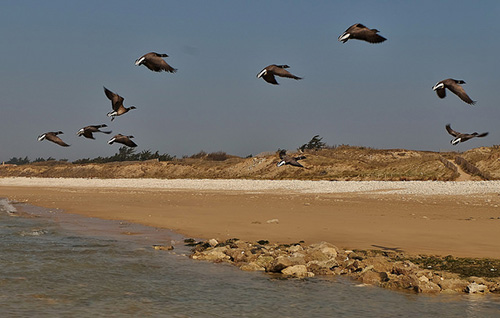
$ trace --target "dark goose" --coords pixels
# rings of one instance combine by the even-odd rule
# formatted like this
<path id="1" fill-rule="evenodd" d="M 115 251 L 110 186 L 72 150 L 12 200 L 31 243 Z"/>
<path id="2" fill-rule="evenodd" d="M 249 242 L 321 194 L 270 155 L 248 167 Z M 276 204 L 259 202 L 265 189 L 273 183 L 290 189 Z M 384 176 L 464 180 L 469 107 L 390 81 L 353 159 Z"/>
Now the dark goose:
<path id="1" fill-rule="evenodd" d="M 166 72 L 174 73 L 178 70 L 166 63 L 163 57 L 168 57 L 168 54 L 160 54 L 155 52 L 151 52 L 142 56 L 135 61 L 136 66 L 144 65 L 152 71 L 159 72 L 165 71 Z"/>
<path id="2" fill-rule="evenodd" d="M 279 151 L 279 156 L 281 160 L 281 161 L 277 163 L 278 168 L 279 167 L 283 165 L 290 165 L 298 167 L 304 167 L 297 161 L 299 160 L 306 159 L 306 157 L 305 156 L 301 156 L 293 157 L 286 154 L 286 150 L 284 149 Z"/>
<path id="3" fill-rule="evenodd" d="M 121 134 L 118 134 L 116 135 L 108 141 L 108 144 L 112 144 L 115 142 L 123 144 L 129 147 L 137 147 L 137 143 L 136 145 L 131 139 L 132 138 L 134 138 L 134 136 L 125 136 Z"/>
<path id="4" fill-rule="evenodd" d="M 46 139 L 57 144 L 61 146 L 66 147 L 71 146 L 67 144 L 61 139 L 61 138 L 56 135 L 63 134 L 62 130 L 57 132 L 47 132 L 38 136 L 38 141 L 42 141 L 42 140 Z"/>
<path id="5" fill-rule="evenodd" d="M 285 69 L 290 67 L 287 65 L 277 65 L 273 64 L 266 67 L 260 72 L 257 74 L 257 78 L 261 78 L 261 77 L 267 82 L 275 85 L 279 85 L 277 81 L 276 80 L 275 75 L 277 76 L 291 78 L 297 80 L 303 79 L 300 77 L 298 77 L 292 74 Z"/>
<path id="6" fill-rule="evenodd" d="M 447 132 L 455 138 L 449 142 L 454 145 L 455 145 L 461 142 L 464 142 L 470 139 L 477 137 L 484 137 L 488 135 L 488 132 L 486 132 L 479 134 L 475 132 L 471 134 L 465 133 L 460 133 L 452 129 L 450 124 L 447 124 L 446 127 Z"/>
<path id="7" fill-rule="evenodd" d="M 370 29 L 362 24 L 358 23 L 349 27 L 343 34 L 338 37 L 338 41 L 345 43 L 350 39 L 356 39 L 365 41 L 371 43 L 380 43 L 385 41 L 387 39 L 377 34 L 379 31 L 376 29 Z"/>
<path id="8" fill-rule="evenodd" d="M 116 94 L 104 87 L 104 92 L 107 97 L 111 102 L 113 111 L 109 112 L 106 116 L 111 117 L 111 121 L 113 121 L 115 117 L 115 116 L 119 116 L 124 114 L 131 110 L 132 109 L 136 109 L 135 105 L 127 108 L 123 106 L 123 104 L 124 98 L 117 94 Z"/>
<path id="9" fill-rule="evenodd" d="M 448 89 L 455 94 L 462 100 L 468 104 L 473 105 L 477 102 L 474 101 L 468 96 L 463 88 L 460 84 L 465 84 L 465 81 L 461 80 L 457 80 L 449 78 L 441 81 L 434 85 L 432 89 L 437 93 L 438 97 L 442 99 L 446 97 L 446 89 Z"/>
<path id="10" fill-rule="evenodd" d="M 98 132 L 109 134 L 112 132 L 110 131 L 101 131 L 100 128 L 107 127 L 107 125 L 106 124 L 103 124 L 99 125 L 90 125 L 80 129 L 77 133 L 77 136 L 84 136 L 85 138 L 92 139 L 96 139 L 93 137 L 93 133 Z"/>

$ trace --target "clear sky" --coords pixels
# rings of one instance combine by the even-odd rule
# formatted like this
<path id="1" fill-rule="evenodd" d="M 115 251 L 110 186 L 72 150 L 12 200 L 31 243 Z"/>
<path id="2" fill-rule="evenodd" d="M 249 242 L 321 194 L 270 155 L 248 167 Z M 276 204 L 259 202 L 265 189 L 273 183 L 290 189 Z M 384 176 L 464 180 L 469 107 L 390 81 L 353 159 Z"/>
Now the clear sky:
<path id="1" fill-rule="evenodd" d="M 98 134 L 95 141 L 76 136 L 76 132 L 85 125 L 106 123 L 113 132 L 136 136 L 137 151 L 148 149 L 179 156 L 221 150 L 231 154 L 243 156 L 282 148 L 295 149 L 319 133 L 329 145 L 346 144 L 379 148 L 403 148 L 421 150 L 465 150 L 476 147 L 500 144 L 499 33 L 500 1 L 272 1 L 33 1 L 5 0 L 0 11 L 0 135 L 0 161 L 14 157 L 74 159 L 113 155 L 120 144 L 108 145 L 109 135 Z M 336 38 L 354 23 L 362 23 L 371 28 L 377 28 L 388 40 L 380 45 L 353 40 L 343 44 Z M 441 101 L 431 89 L 436 82 L 449 77 L 467 81 L 464 88 L 477 105 L 469 106 L 450 93 Z M 167 62 L 178 70 L 176 74 L 155 73 L 133 64 L 137 58 L 150 51 L 168 54 Z M 279 86 L 274 86 L 255 77 L 268 64 L 289 64 L 289 72 L 304 78 L 299 81 L 278 77 Z M 136 105 L 136 109 L 111 122 L 105 114 L 111 110 L 111 104 L 104 94 L 103 86 L 123 96 L 125 106 Z M 489 131 L 489 136 L 452 147 L 445 127 L 447 123 L 460 132 Z M 44 132 L 63 130 L 62 139 L 72 146 L 64 148 L 47 141 L 37 142 L 37 136 Z"/>

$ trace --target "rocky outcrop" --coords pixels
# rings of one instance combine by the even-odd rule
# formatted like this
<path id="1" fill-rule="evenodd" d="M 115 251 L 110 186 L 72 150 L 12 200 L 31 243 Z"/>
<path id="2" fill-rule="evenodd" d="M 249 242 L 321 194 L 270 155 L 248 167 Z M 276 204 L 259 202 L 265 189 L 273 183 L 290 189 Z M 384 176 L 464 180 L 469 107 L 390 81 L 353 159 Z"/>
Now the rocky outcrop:
<path id="1" fill-rule="evenodd" d="M 204 242 L 190 242 L 193 247 L 192 259 L 231 263 L 246 271 L 263 271 L 277 274 L 292 278 L 305 278 L 317 275 L 345 275 L 353 278 L 365 284 L 379 286 L 384 288 L 409 290 L 418 293 L 432 294 L 437 293 L 468 293 L 483 294 L 493 292 L 500 293 L 500 280 L 492 278 L 487 279 L 478 277 L 462 278 L 457 274 L 445 271 L 437 271 L 429 269 L 424 269 L 406 258 L 402 253 L 393 253 L 378 251 L 369 252 L 344 250 L 326 242 L 309 245 L 298 243 L 287 245 L 270 244 L 266 241 L 251 243 L 233 239 L 221 243 L 214 239 Z"/>

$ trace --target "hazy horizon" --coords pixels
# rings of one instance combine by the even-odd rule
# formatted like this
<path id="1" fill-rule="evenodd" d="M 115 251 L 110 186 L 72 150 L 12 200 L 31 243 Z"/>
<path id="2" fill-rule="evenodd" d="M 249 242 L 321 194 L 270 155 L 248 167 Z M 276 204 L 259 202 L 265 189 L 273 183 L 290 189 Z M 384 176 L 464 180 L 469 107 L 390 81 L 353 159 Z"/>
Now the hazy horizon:
<path id="1" fill-rule="evenodd" d="M 500 29 L 496 20 L 500 13 L 500 2 L 432 1 L 407 2 L 385 1 L 316 1 L 312 3 L 276 1 L 235 2 L 107 1 L 66 2 L 6 1 L 0 14 L 0 30 L 4 43 L 0 51 L 2 66 L 0 133 L 0 162 L 14 157 L 75 159 L 113 156 L 121 145 L 108 145 L 107 141 L 116 133 L 135 136 L 136 151 L 149 150 L 181 157 L 197 153 L 222 151 L 243 157 L 281 148 L 293 150 L 319 134 L 328 145 L 345 144 L 383 149 L 396 148 L 433 151 L 448 150 L 462 151 L 473 148 L 500 144 L 498 91 L 496 87 L 499 44 L 494 39 Z M 379 31 L 388 40 L 380 44 L 351 40 L 344 44 L 336 40 L 353 23 L 362 23 Z M 477 104 L 470 107 L 448 90 L 446 99 L 439 99 L 431 86 L 446 78 L 465 79 L 464 89 Z M 150 72 L 145 66 L 136 67 L 133 61 L 150 51 L 169 54 L 165 61 L 178 70 L 175 74 Z M 300 80 L 277 78 L 280 85 L 275 86 L 255 77 L 268 64 L 289 64 L 291 73 L 304 78 Z M 103 86 L 124 97 L 124 105 L 138 108 L 110 122 L 106 115 L 111 109 L 111 104 L 104 94 Z M 489 132 L 488 136 L 452 146 L 444 125 L 449 123 L 459 132 Z M 103 123 L 114 132 L 110 135 L 96 134 L 93 141 L 75 135 L 84 126 Z M 46 131 L 64 131 L 60 137 L 72 147 L 61 147 L 48 141 L 38 142 L 36 137 Z"/>

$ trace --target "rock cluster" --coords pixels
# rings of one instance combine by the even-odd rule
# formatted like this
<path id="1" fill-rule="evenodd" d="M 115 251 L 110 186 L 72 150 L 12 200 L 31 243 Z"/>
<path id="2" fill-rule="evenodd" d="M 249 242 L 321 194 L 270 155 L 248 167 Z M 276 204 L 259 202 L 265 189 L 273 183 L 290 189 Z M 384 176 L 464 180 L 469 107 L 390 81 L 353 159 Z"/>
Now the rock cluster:
<path id="1" fill-rule="evenodd" d="M 405 258 L 403 254 L 375 251 L 370 252 L 343 250 L 327 242 L 318 243 L 307 246 L 301 242 L 289 245 L 270 244 L 266 241 L 260 241 L 256 243 L 245 242 L 237 239 L 231 239 L 221 243 L 215 239 L 204 242 L 190 242 L 193 247 L 192 259 L 231 263 L 243 270 L 250 271 L 264 271 L 270 273 L 276 273 L 286 277 L 301 278 L 312 277 L 316 275 L 346 275 L 355 279 L 364 284 L 374 285 L 386 288 L 410 290 L 420 293 L 474 293 L 483 294 L 493 292 L 500 293 L 500 280 L 471 277 L 465 279 L 456 274 L 444 271 L 435 271 L 428 269 L 423 269 Z"/>

